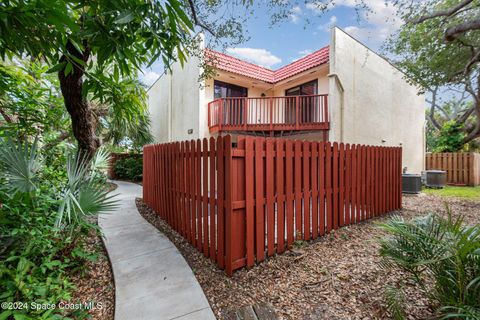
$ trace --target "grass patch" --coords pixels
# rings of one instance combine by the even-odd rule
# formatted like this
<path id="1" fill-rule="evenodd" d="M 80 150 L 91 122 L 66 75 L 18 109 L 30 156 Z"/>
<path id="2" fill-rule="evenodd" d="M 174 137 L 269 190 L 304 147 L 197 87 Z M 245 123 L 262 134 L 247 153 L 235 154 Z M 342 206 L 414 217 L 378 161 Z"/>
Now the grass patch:
<path id="1" fill-rule="evenodd" d="M 473 200 L 480 200 L 480 187 L 467 187 L 451 186 L 447 186 L 442 189 L 423 188 L 423 192 L 428 194 L 437 195 L 443 197 L 451 198 L 452 197 Z"/>

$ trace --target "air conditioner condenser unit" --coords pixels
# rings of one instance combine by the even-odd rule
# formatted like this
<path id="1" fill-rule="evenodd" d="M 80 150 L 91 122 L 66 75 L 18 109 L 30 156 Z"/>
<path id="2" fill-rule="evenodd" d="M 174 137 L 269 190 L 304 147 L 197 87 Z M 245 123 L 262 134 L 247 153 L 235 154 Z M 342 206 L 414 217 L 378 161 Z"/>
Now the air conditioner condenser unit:
<path id="1" fill-rule="evenodd" d="M 404 193 L 413 194 L 417 194 L 421 192 L 422 183 L 421 179 L 421 175 L 415 174 L 402 174 L 402 192 Z"/>

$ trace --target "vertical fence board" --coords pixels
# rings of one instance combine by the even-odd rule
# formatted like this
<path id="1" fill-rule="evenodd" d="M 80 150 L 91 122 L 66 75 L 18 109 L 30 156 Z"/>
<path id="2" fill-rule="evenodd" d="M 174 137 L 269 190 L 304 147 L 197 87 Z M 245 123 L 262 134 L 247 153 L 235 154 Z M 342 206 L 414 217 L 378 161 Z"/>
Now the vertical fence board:
<path id="1" fill-rule="evenodd" d="M 333 163 L 332 170 L 333 186 L 332 184 L 333 192 L 333 229 L 337 229 L 339 225 L 339 214 L 340 216 L 339 209 L 339 154 L 338 143 L 334 141 L 333 146 L 332 159 Z"/>
<path id="2" fill-rule="evenodd" d="M 201 190 L 201 181 L 202 177 L 201 164 L 201 140 L 197 138 L 196 145 L 196 152 L 195 157 L 196 171 L 195 169 L 196 177 L 196 198 L 197 214 L 196 218 L 197 222 L 197 248 L 201 251 L 203 246 L 202 242 L 203 238 L 203 232 L 202 223 L 203 219 L 202 214 Z"/>
<path id="3" fill-rule="evenodd" d="M 327 210 L 326 215 L 326 232 L 331 232 L 333 225 L 333 208 L 332 199 L 333 195 L 332 184 L 332 146 L 330 142 L 327 142 L 326 146 L 325 161 L 325 177 L 326 199 L 326 206 Z"/>
<path id="4" fill-rule="evenodd" d="M 303 201 L 303 240 L 309 240 L 311 237 L 310 223 L 311 219 L 310 214 L 310 179 L 311 175 L 310 168 L 310 142 L 304 140 L 303 145 L 303 193 L 303 197 L 302 195 Z"/>
<path id="5" fill-rule="evenodd" d="M 293 167 L 293 144 L 291 140 L 287 140 L 285 143 L 285 160 L 286 166 L 285 170 L 286 194 L 286 208 L 287 212 L 286 216 L 287 232 L 287 245 L 289 248 L 293 244 L 294 238 L 294 203 L 293 180 L 294 176 Z"/>
<path id="6" fill-rule="evenodd" d="M 210 243 L 210 259 L 216 262 L 216 217 L 217 213 L 216 206 L 216 155 L 215 151 L 216 147 L 215 140 L 212 136 L 209 142 L 210 148 L 209 152 L 210 164 L 210 180 L 209 197 L 210 217 Z"/>
<path id="7" fill-rule="evenodd" d="M 267 138 L 266 143 L 266 198 L 267 220 L 267 249 L 268 256 L 272 256 L 275 252 L 275 248 L 274 244 L 275 240 L 275 223 L 274 200 L 274 149 L 273 140 Z"/>
<path id="8" fill-rule="evenodd" d="M 315 240 L 318 236 L 318 216 L 319 218 L 318 209 L 318 143 L 311 143 L 311 183 L 312 195 L 311 193 L 312 201 L 312 236 Z"/>
<path id="9" fill-rule="evenodd" d="M 325 153 L 326 145 L 324 142 L 320 142 L 318 146 L 319 148 L 318 162 L 319 178 L 319 235 L 322 236 L 325 234 L 326 218 L 326 195 L 325 172 Z"/>
<path id="10" fill-rule="evenodd" d="M 254 178 L 253 174 L 246 174 L 246 233 L 247 249 L 246 247 L 247 255 L 247 266 L 251 268 L 254 264 L 255 256 L 255 214 L 254 210 L 255 206 L 254 199 Z M 254 143 L 253 138 L 249 137 L 245 137 L 245 160 L 246 172 L 254 173 Z"/>
<path id="11" fill-rule="evenodd" d="M 225 264 L 225 257 L 224 252 L 225 238 L 224 233 L 225 229 L 224 220 L 225 211 L 224 204 L 224 163 L 224 138 L 220 136 L 217 140 L 217 155 L 216 159 L 217 165 L 217 194 L 218 192 L 217 200 L 218 204 L 217 211 L 217 262 L 220 268 L 224 268 Z"/>
<path id="12" fill-rule="evenodd" d="M 276 180 L 277 202 L 277 253 L 282 253 L 285 249 L 285 178 L 284 180 L 285 174 L 284 166 L 285 160 L 285 155 L 284 146 L 285 144 L 283 140 L 277 139 L 276 142 Z"/>
<path id="13" fill-rule="evenodd" d="M 255 139 L 255 182 L 256 186 L 255 195 L 256 200 L 255 203 L 255 216 L 256 238 L 255 237 L 256 245 L 256 257 L 258 262 L 262 262 L 265 258 L 265 254 L 264 250 L 265 246 L 265 226 L 264 195 L 264 165 L 263 156 L 264 140 L 259 139 Z"/>
<path id="14" fill-rule="evenodd" d="M 301 141 L 296 140 L 294 144 L 294 152 L 295 156 L 294 163 L 294 177 L 295 199 L 295 208 L 294 212 L 295 218 L 295 240 L 300 240 L 303 238 L 302 227 L 302 176 L 301 172 L 302 168 L 302 145 Z"/>
<path id="15" fill-rule="evenodd" d="M 344 201 L 345 193 L 344 186 L 345 188 L 345 147 L 343 143 L 339 143 L 339 158 L 338 162 L 339 180 L 339 218 L 338 225 L 340 226 L 344 226 L 345 224 L 345 205 Z"/>
<path id="16" fill-rule="evenodd" d="M 208 147 L 208 141 L 205 137 L 203 140 L 203 145 L 202 156 L 203 154 L 202 163 L 203 170 L 202 179 L 202 189 L 203 211 L 203 252 L 205 256 L 209 257 L 209 224 L 208 220 L 209 216 L 208 203 Z"/>

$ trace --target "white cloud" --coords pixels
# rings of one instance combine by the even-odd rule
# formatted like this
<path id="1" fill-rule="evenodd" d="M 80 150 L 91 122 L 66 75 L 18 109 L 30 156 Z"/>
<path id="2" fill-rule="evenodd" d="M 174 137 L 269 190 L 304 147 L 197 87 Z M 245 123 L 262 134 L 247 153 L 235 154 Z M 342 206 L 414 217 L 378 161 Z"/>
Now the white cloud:
<path id="1" fill-rule="evenodd" d="M 297 52 L 299 56 L 290 60 L 292 62 L 294 62 L 312 53 L 313 51 L 310 49 L 304 49 L 306 50 L 302 50 Z"/>
<path id="2" fill-rule="evenodd" d="M 300 16 L 301 16 L 303 12 L 300 6 L 296 6 L 292 8 L 289 15 L 290 20 L 294 23 L 298 23 L 300 20 Z"/>
<path id="3" fill-rule="evenodd" d="M 146 71 L 144 70 L 143 74 L 140 79 L 145 85 L 150 86 L 158 79 L 160 75 L 157 73 L 153 71 Z"/>
<path id="4" fill-rule="evenodd" d="M 318 29 L 324 31 L 328 31 L 337 24 L 337 17 L 335 16 L 331 16 L 328 23 L 323 24 L 318 27 Z"/>
<path id="5" fill-rule="evenodd" d="M 393 3 L 393 0 L 370 0 L 365 3 L 369 9 L 361 8 L 359 14 L 362 22 L 358 26 L 352 25 L 345 27 L 344 30 L 352 36 L 373 46 L 378 46 L 400 27 L 402 23 L 400 19 L 396 15 L 396 9 Z M 361 6 L 361 2 L 358 0 L 335 0 L 335 6 L 343 6 L 352 8 Z"/>
<path id="6" fill-rule="evenodd" d="M 306 49 L 304 50 L 298 51 L 298 55 L 299 53 L 302 57 L 308 55 L 312 53 L 312 50 L 310 49 Z"/>
<path id="7" fill-rule="evenodd" d="M 280 63 L 282 60 L 278 57 L 274 55 L 266 49 L 258 48 L 227 48 L 226 51 L 230 54 L 236 57 L 261 66 L 269 68 L 276 64 Z"/>

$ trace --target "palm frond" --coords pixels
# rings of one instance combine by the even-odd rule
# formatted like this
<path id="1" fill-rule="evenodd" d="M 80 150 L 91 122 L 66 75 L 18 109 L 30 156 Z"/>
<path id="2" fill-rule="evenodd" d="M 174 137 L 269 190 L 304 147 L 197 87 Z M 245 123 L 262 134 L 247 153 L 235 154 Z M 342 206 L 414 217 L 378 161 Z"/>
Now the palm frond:
<path id="1" fill-rule="evenodd" d="M 471 316 L 480 309 L 480 225 L 470 226 L 465 226 L 462 217 L 453 218 L 447 206 L 448 217 L 446 218 L 433 214 L 406 222 L 401 218 L 395 218 L 379 226 L 390 234 L 380 240 L 380 253 L 383 259 L 381 266 L 387 268 L 398 267 L 409 273 L 418 284 L 422 287 L 433 303 L 448 306 L 441 310 L 445 318 L 480 319 L 480 314 L 476 314 L 476 318 Z M 433 290 L 427 290 L 425 286 L 425 277 L 434 280 Z"/>
<path id="2" fill-rule="evenodd" d="M 88 216 L 100 213 L 112 211 L 117 207 L 117 201 L 113 199 L 114 195 L 110 195 L 106 185 L 94 177 L 95 171 L 105 165 L 108 160 L 108 153 L 101 149 L 99 156 L 97 153 L 90 163 L 88 158 L 82 154 L 70 155 L 67 161 L 67 174 L 68 182 L 63 192 L 61 203 L 58 210 L 57 217 L 56 226 L 60 228 L 67 225 L 80 223 Z"/>
<path id="3" fill-rule="evenodd" d="M 387 305 L 387 308 L 392 315 L 395 320 L 405 320 L 404 305 L 406 300 L 404 294 L 402 290 L 392 286 L 387 286 L 384 291 L 385 300 Z"/>
<path id="4" fill-rule="evenodd" d="M 36 182 L 37 174 L 40 168 L 41 163 L 37 149 L 38 141 L 36 138 L 30 147 L 27 142 L 26 144 L 16 143 L 9 139 L 0 139 L 0 174 L 7 182 L 6 186 L 13 195 L 18 192 L 27 193 L 37 190 Z"/>

